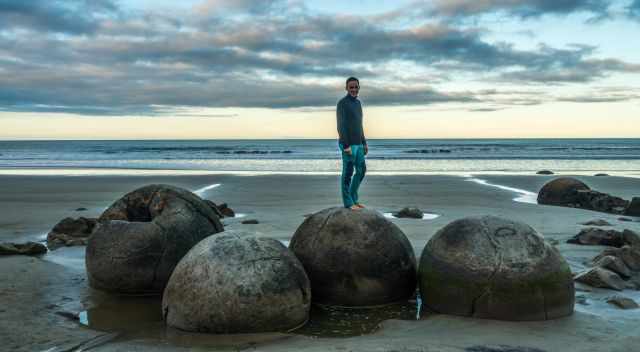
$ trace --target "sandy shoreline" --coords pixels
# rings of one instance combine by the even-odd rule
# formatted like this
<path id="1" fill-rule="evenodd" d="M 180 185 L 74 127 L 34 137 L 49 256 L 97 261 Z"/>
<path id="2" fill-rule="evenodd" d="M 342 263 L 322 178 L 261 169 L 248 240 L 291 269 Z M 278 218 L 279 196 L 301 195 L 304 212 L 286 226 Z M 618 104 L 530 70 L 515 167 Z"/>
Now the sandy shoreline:
<path id="1" fill-rule="evenodd" d="M 202 196 L 217 203 L 226 202 L 237 212 L 244 214 L 245 218 L 224 220 L 226 227 L 253 230 L 286 242 L 307 214 L 339 204 L 338 181 L 336 175 L 273 175 L 245 176 L 212 174 L 208 175 L 73 176 L 37 175 L 0 175 L 0 241 L 40 240 L 60 219 L 69 216 L 95 217 L 120 196 L 140 186 L 152 183 L 166 183 L 201 192 Z M 375 333 L 358 337 L 342 338 L 316 338 L 294 335 L 249 338 L 242 348 L 264 351 L 473 351 L 474 346 L 504 346 L 536 348 L 543 351 L 632 351 L 640 342 L 640 317 L 638 311 L 622 311 L 607 304 L 605 298 L 617 294 L 613 291 L 594 289 L 589 292 L 578 291 L 589 305 L 576 304 L 576 314 L 568 318 L 538 323 L 512 323 L 428 314 L 418 321 L 389 320 Z M 465 216 L 496 215 L 522 221 L 534 227 L 548 239 L 558 241 L 558 247 L 575 271 L 580 271 L 584 262 L 603 249 L 563 243 L 583 227 L 580 223 L 595 219 L 606 219 L 618 230 L 629 229 L 640 232 L 640 222 L 621 222 L 619 216 L 576 209 L 542 206 L 530 202 L 540 187 L 555 176 L 489 174 L 468 176 L 438 175 L 368 176 L 360 190 L 365 204 L 383 213 L 396 211 L 405 206 L 415 206 L 439 216 L 431 220 L 393 219 L 409 238 L 417 255 L 437 230 L 454 220 Z M 57 347 L 71 346 L 103 333 L 56 314 L 60 311 L 81 312 L 104 300 L 99 294 L 87 288 L 83 264 L 83 247 L 59 249 L 41 258 L 17 257 L 1 257 L 0 294 L 2 301 L 0 328 L 1 350 L 44 351 Z M 91 349 L 97 351 L 143 350 L 148 351 L 190 350 L 189 341 L 164 337 L 121 337 Z M 640 178 L 578 176 L 594 189 L 628 199 L 639 195 Z M 639 292 L 626 290 L 620 294 L 640 301 Z M 242 225 L 240 220 L 257 219 L 261 223 L 254 225 Z M 191 346 L 197 349 L 206 347 L 209 341 Z M 88 210 L 75 211 L 82 206 Z"/>

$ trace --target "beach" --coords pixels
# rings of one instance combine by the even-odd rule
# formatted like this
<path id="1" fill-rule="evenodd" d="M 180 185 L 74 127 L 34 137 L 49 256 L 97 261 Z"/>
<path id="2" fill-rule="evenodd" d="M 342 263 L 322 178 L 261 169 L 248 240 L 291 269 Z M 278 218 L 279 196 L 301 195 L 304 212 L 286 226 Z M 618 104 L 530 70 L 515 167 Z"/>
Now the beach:
<path id="1" fill-rule="evenodd" d="M 576 285 L 577 302 L 573 316 L 545 322 L 506 322 L 466 318 L 422 312 L 420 319 L 392 319 L 382 322 L 379 328 L 360 336 L 341 337 L 313 336 L 291 333 L 247 335 L 233 337 L 184 333 L 165 327 L 153 318 L 153 307 L 146 326 L 144 319 L 129 327 L 116 313 L 99 319 L 100 308 L 137 304 L 90 289 L 87 284 L 84 262 L 84 247 L 67 247 L 51 251 L 42 257 L 1 256 L 0 296 L 2 301 L 0 328 L 1 350 L 36 351 L 61 351 L 98 337 L 94 351 L 252 350 L 261 351 L 618 351 L 632 351 L 640 342 L 640 318 L 636 310 L 621 310 L 605 302 L 609 296 L 621 295 L 640 301 L 639 291 L 627 290 L 619 292 Z M 226 229 L 241 229 L 278 239 L 286 244 L 307 215 L 339 204 L 339 177 L 333 174 L 319 175 L 264 173 L 241 175 L 221 173 L 183 174 L 149 174 L 93 175 L 88 171 L 75 176 L 35 175 L 0 175 L 0 242 L 43 241 L 48 231 L 63 217 L 96 217 L 113 202 L 126 193 L 146 184 L 161 183 L 183 187 L 217 203 L 225 202 L 237 213 L 237 217 L 222 219 Z M 606 219 L 613 229 L 640 231 L 640 221 L 619 221 L 620 216 L 579 209 L 537 205 L 535 199 L 539 188 L 556 175 L 491 174 L 427 175 L 369 175 L 361 188 L 362 200 L 368 207 L 385 214 L 407 235 L 418 258 L 428 240 L 441 228 L 453 220 L 469 216 L 494 215 L 527 223 L 544 235 L 545 240 L 557 246 L 575 273 L 585 268 L 585 263 L 606 247 L 566 244 L 566 240 L 579 232 L 584 221 Z M 628 199 L 639 194 L 640 178 L 575 176 L 594 189 Z M 395 219 L 389 214 L 406 206 L 416 206 L 429 215 L 422 219 Z M 259 224 L 241 224 L 248 219 L 258 220 Z M 79 315 L 80 321 L 70 319 L 66 313 Z M 143 303 L 139 313 L 149 309 L 149 303 Z"/>

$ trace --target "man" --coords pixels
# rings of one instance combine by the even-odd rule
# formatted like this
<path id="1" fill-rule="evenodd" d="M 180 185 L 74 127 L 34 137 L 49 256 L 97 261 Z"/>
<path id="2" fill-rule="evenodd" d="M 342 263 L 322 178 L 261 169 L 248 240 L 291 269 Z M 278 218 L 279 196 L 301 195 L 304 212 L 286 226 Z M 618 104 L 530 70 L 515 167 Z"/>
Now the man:
<path id="1" fill-rule="evenodd" d="M 368 146 L 364 135 L 362 122 L 363 116 L 361 104 L 358 98 L 359 88 L 359 80 L 354 77 L 349 77 L 346 81 L 346 87 L 347 95 L 338 102 L 336 111 L 337 119 L 337 126 L 339 137 L 339 146 L 342 153 L 342 164 L 341 187 L 342 196 L 344 207 L 354 210 L 364 208 L 364 205 L 360 204 L 358 200 L 358 189 L 365 175 L 366 169 L 365 156 L 368 152 Z M 353 172 L 355 167 L 355 176 Z"/>

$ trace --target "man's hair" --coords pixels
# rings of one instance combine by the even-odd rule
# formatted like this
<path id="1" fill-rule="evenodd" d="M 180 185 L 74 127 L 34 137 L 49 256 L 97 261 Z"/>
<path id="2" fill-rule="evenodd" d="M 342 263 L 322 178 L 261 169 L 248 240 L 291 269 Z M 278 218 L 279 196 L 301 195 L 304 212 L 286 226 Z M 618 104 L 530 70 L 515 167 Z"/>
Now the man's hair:
<path id="1" fill-rule="evenodd" d="M 353 77 L 349 77 L 346 81 L 345 86 L 347 87 L 349 82 L 354 81 L 356 81 L 358 84 L 359 87 L 359 80 L 355 77 L 351 76 Z"/>

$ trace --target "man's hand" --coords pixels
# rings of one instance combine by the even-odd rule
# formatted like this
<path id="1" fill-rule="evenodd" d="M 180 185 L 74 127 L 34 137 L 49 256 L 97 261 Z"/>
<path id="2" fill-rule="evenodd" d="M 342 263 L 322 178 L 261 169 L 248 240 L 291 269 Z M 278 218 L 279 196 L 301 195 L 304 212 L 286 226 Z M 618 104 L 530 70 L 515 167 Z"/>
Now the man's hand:
<path id="1" fill-rule="evenodd" d="M 344 152 L 348 155 L 352 155 L 351 147 L 346 147 L 348 148 L 344 148 Z"/>
<path id="2" fill-rule="evenodd" d="M 368 153 L 368 145 L 366 144 L 364 144 L 364 155 L 367 155 Z"/>

